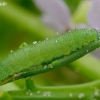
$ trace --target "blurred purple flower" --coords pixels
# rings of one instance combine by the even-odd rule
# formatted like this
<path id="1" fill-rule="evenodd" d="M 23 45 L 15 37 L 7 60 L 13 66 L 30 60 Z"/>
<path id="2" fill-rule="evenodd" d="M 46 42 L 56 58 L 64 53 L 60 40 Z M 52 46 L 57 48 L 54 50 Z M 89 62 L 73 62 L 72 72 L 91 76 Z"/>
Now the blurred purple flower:
<path id="1" fill-rule="evenodd" d="M 92 3 L 91 7 L 92 6 L 89 12 L 87 17 L 87 21 L 90 26 L 94 28 L 97 28 L 100 32 L 100 0 L 91 0 L 91 5 Z"/>
<path id="2" fill-rule="evenodd" d="M 62 33 L 67 31 L 68 29 L 69 31 L 71 21 L 70 23 L 70 13 L 69 9 L 66 4 L 65 4 L 63 0 L 33 0 L 33 1 L 37 6 L 43 13 L 42 17 L 41 15 L 41 20 L 47 25 L 54 29 L 58 32 Z"/>

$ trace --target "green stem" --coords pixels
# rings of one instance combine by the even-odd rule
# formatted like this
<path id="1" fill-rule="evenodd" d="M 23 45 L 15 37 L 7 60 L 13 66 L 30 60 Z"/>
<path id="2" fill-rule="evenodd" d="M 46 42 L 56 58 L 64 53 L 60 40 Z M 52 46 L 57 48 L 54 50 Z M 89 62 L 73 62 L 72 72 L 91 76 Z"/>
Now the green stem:
<path id="1" fill-rule="evenodd" d="M 31 78 L 29 76 L 26 80 L 26 89 L 33 91 L 37 90 L 36 89 L 36 88 Z"/>
<path id="2" fill-rule="evenodd" d="M 34 100 L 32 99 L 37 100 L 81 100 L 79 99 L 84 100 L 95 100 L 93 99 L 99 100 L 100 98 L 100 80 L 92 82 L 79 85 L 66 86 L 48 87 L 50 86 L 46 87 L 35 87 L 38 89 L 34 91 L 29 91 L 25 89 L 24 90 L 16 91 L 10 91 L 8 92 L 10 96 L 14 99 L 12 100 L 23 100 L 21 99 L 28 100 Z"/>

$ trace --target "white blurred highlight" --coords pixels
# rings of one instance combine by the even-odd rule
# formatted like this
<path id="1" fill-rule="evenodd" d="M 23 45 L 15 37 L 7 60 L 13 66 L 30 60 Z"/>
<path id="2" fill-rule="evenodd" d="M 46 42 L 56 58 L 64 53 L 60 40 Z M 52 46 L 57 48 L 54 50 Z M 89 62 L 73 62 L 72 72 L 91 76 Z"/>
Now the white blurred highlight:
<path id="1" fill-rule="evenodd" d="M 60 33 L 67 31 L 70 26 L 69 27 L 70 21 L 70 14 L 69 10 L 67 6 L 64 2 L 63 0 L 33 0 L 34 3 L 35 1 L 35 3 L 39 9 L 43 12 L 43 14 L 41 18 L 42 21 L 49 26 L 59 32 L 62 32 Z"/>

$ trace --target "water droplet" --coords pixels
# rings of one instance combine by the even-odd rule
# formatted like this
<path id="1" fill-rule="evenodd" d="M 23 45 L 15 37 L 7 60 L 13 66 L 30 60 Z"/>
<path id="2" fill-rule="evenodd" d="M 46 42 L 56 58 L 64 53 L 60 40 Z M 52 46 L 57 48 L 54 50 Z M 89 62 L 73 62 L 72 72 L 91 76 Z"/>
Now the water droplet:
<path id="1" fill-rule="evenodd" d="M 88 50 L 87 51 L 88 53 Z"/>
<path id="2" fill-rule="evenodd" d="M 34 95 L 32 94 L 34 93 L 30 93 L 30 96 Z"/>
<path id="3" fill-rule="evenodd" d="M 70 92 L 69 97 L 72 97 L 72 93 L 71 94 Z"/>
<path id="4" fill-rule="evenodd" d="M 84 97 L 84 93 L 80 93 L 78 96 L 79 100 L 80 99 Z"/>
<path id="5" fill-rule="evenodd" d="M 13 51 L 14 50 L 9 51 L 12 53 Z"/>
<path id="6" fill-rule="evenodd" d="M 48 97 L 52 96 L 50 95 L 52 94 L 48 94 Z"/>
<path id="7" fill-rule="evenodd" d="M 97 30 L 98 32 L 98 28 L 94 28 Z"/>
<path id="8" fill-rule="evenodd" d="M 58 42 L 56 39 L 56 44 Z"/>
<path id="9" fill-rule="evenodd" d="M 26 42 L 23 42 L 20 46 L 19 48 L 22 48 L 28 45 Z"/>
<path id="10" fill-rule="evenodd" d="M 17 73 L 19 74 L 14 74 L 15 79 L 16 78 L 19 77 L 22 73 Z"/>
<path id="11" fill-rule="evenodd" d="M 50 97 L 51 95 L 51 93 L 49 92 L 44 92 L 43 95 L 44 96 Z"/>
<path id="12" fill-rule="evenodd" d="M 34 41 L 33 44 L 36 44 L 37 42 L 38 41 Z"/>
<path id="13" fill-rule="evenodd" d="M 53 68 L 52 64 L 48 64 L 48 68 Z"/>
<path id="14" fill-rule="evenodd" d="M 60 33 L 57 32 L 56 34 L 58 35 Z"/>
<path id="15" fill-rule="evenodd" d="M 48 38 L 45 39 L 48 40 Z"/>
<path id="16" fill-rule="evenodd" d="M 96 89 L 94 94 L 95 96 L 99 96 L 99 89 Z"/>
<path id="17" fill-rule="evenodd" d="M 47 67 L 47 65 L 44 65 L 44 69 L 48 68 Z"/>
<path id="18" fill-rule="evenodd" d="M 31 91 L 32 90 L 28 90 L 29 94 Z"/>
<path id="19" fill-rule="evenodd" d="M 71 30 L 67 31 L 70 32 L 70 31 Z M 75 29 L 76 29 L 76 28 L 75 27 Z"/>
<path id="20" fill-rule="evenodd" d="M 42 91 L 37 91 L 37 93 L 40 93 Z"/>

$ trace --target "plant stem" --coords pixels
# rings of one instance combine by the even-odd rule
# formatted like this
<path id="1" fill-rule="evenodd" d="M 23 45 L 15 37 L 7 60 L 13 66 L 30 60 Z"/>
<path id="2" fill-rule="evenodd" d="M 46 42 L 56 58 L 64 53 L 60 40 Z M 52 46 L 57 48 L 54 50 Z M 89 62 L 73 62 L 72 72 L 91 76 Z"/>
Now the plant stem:
<path id="1" fill-rule="evenodd" d="M 93 99 L 99 100 L 100 98 L 100 80 L 96 81 L 88 83 L 78 85 L 66 86 L 59 86 L 53 87 L 55 86 L 50 87 L 52 86 L 48 87 L 50 86 L 46 87 L 36 87 L 37 90 L 33 91 L 29 91 L 25 89 L 24 90 L 14 91 L 10 91 L 8 92 L 10 96 L 11 95 L 13 99 L 14 100 L 23 100 L 21 99 L 28 100 L 34 100 L 32 99 L 39 100 L 81 100 L 79 99 L 84 100 L 95 100 Z"/>
<path id="2" fill-rule="evenodd" d="M 32 91 L 36 90 L 36 88 L 31 78 L 29 76 L 26 80 L 26 89 L 28 89 Z"/>

